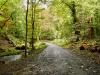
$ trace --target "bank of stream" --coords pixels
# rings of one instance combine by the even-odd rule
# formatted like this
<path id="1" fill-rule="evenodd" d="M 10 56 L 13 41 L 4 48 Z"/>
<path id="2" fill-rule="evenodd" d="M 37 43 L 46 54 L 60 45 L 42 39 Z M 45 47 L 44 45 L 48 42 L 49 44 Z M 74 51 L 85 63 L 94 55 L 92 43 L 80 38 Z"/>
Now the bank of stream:
<path id="1" fill-rule="evenodd" d="M 5 64 L 9 62 L 16 61 L 16 60 L 21 59 L 22 55 L 20 54 L 16 55 L 12 55 L 8 56 L 0 57 L 0 61 L 1 63 L 5 63 Z"/>

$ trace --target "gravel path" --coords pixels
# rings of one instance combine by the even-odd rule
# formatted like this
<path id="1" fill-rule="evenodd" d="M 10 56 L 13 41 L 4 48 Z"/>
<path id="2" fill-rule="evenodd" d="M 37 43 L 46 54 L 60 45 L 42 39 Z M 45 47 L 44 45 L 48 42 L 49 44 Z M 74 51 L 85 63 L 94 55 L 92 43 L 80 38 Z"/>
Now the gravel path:
<path id="1" fill-rule="evenodd" d="M 22 70 L 18 75 L 100 75 L 100 72 L 97 73 L 95 70 L 92 70 L 92 67 L 88 67 L 88 68 L 83 65 L 83 63 L 84 63 L 82 59 L 74 55 L 69 51 L 71 50 L 65 49 L 64 49 L 56 45 L 47 43 L 48 45 L 48 47 L 34 60 L 35 61 L 31 63 L 33 64 L 26 65 L 28 66 Z"/>

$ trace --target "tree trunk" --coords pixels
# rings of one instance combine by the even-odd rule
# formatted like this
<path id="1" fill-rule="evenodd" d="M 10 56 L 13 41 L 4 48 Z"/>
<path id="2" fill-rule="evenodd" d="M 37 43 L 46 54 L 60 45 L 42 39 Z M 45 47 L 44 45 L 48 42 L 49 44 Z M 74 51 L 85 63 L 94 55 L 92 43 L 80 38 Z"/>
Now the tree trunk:
<path id="1" fill-rule="evenodd" d="M 36 7 L 35 3 L 33 7 L 33 0 L 32 1 L 32 51 L 35 49 L 34 44 L 34 31 L 35 19 L 35 12 Z M 36 3 L 36 0 L 35 1 Z"/>
<path id="2" fill-rule="evenodd" d="M 94 28 L 93 27 L 89 27 L 88 32 L 88 38 L 91 39 L 93 38 L 94 34 Z"/>
<path id="3" fill-rule="evenodd" d="M 25 57 L 27 57 L 27 40 L 28 28 L 28 10 L 29 0 L 27 0 L 27 4 L 26 17 L 26 32 L 25 45 Z"/>

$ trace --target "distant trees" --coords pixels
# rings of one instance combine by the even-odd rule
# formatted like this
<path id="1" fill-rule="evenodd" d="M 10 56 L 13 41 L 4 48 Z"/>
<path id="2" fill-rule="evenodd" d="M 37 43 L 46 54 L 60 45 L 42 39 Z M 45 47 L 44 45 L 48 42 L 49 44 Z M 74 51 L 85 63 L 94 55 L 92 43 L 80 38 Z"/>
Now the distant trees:
<path id="1" fill-rule="evenodd" d="M 18 38 L 20 37 L 21 38 L 25 37 L 24 36 L 24 32 L 25 32 L 24 28 L 25 28 L 24 24 L 25 22 L 23 18 L 24 18 L 24 10 L 23 10 L 21 5 L 20 4 L 21 0 L 13 0 L 15 1 L 9 0 L 11 1 L 5 0 L 1 0 L 0 3 L 0 20 L 1 34 L 3 33 L 1 32 L 10 34 Z"/>
<path id="2" fill-rule="evenodd" d="M 12 35 L 16 37 L 17 38 L 25 40 L 29 43 L 31 38 L 31 42 L 32 50 L 34 50 L 34 40 L 37 40 L 45 38 L 46 39 L 62 38 L 66 38 L 72 36 L 73 33 L 75 33 L 75 31 L 80 31 L 80 35 L 81 33 L 83 38 L 85 35 L 86 37 L 90 35 L 90 32 L 91 29 L 89 29 L 90 23 L 86 22 L 89 21 L 88 18 L 88 17 L 92 17 L 91 23 L 91 27 L 93 28 L 93 34 L 91 34 L 97 37 L 99 37 L 100 27 L 99 29 L 100 24 L 99 19 L 100 21 L 100 13 L 99 15 L 100 7 L 99 5 L 100 3 L 98 0 L 78 0 L 28 0 L 28 9 L 26 6 L 23 6 L 23 1 L 25 0 L 0 0 L 0 33 L 4 33 Z M 24 3 L 26 3 L 25 1 Z M 25 9 L 27 8 L 27 10 Z"/>
<path id="3" fill-rule="evenodd" d="M 62 25 L 65 27 L 61 30 L 63 31 L 65 28 L 67 32 L 71 30 L 73 30 L 72 32 L 74 32 L 74 30 L 72 29 L 76 29 L 76 31 L 79 30 L 83 37 L 86 36 L 85 38 L 87 38 L 89 36 L 90 38 L 99 33 L 96 31 L 99 31 L 100 29 L 96 27 L 100 26 L 99 25 L 99 20 L 98 22 L 99 18 L 98 19 L 99 14 L 98 13 L 100 9 L 99 5 L 100 3 L 98 0 L 87 0 L 89 1 L 85 0 L 86 1 L 78 0 L 66 0 L 68 1 L 64 0 L 55 0 L 52 2 L 52 6 L 54 10 L 51 10 L 54 12 L 55 10 L 55 14 L 56 12 L 59 17 L 60 15 L 60 19 L 63 18 L 64 21 L 62 22 Z M 92 19 L 90 23 L 86 22 L 88 21 L 87 19 L 89 16 L 93 18 Z M 66 23 L 64 26 L 64 22 L 65 20 L 66 22 Z M 67 27 L 70 27 L 70 29 L 67 29 Z M 91 27 L 90 29 L 90 25 L 91 23 Z M 65 17 L 62 16 L 64 15 Z"/>
<path id="4" fill-rule="evenodd" d="M 76 13 L 76 5 L 74 1 L 73 1 L 69 4 L 65 2 L 62 0 L 63 3 L 67 6 L 68 6 L 71 11 L 71 14 L 73 18 L 73 23 L 75 24 L 77 22 Z"/>

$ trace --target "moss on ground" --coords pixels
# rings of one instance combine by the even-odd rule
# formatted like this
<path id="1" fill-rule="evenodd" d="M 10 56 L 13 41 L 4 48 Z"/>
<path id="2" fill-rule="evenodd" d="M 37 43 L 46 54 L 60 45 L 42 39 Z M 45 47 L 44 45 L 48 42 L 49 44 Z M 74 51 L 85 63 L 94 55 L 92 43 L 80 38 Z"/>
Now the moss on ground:
<path id="1" fill-rule="evenodd" d="M 97 39 L 93 39 L 89 40 L 82 40 L 78 42 L 70 42 L 67 46 L 66 44 L 66 48 L 70 48 L 72 52 L 79 56 L 81 56 L 93 61 L 94 61 L 94 63 L 100 64 L 100 53 L 96 52 L 92 52 L 89 50 L 80 50 L 79 48 L 82 44 L 83 43 L 85 42 L 86 43 L 89 45 L 94 45 L 96 43 L 100 44 L 100 41 L 97 41 Z"/>
<path id="2" fill-rule="evenodd" d="M 23 45 L 25 42 L 21 39 L 19 39 L 11 35 L 7 35 L 7 36 L 11 42 L 13 42 L 14 45 L 17 46 Z"/>
<path id="3" fill-rule="evenodd" d="M 46 44 L 42 42 L 39 41 L 34 44 L 34 45 L 37 50 L 42 49 L 44 49 L 46 46 Z"/>
<path id="4" fill-rule="evenodd" d="M 21 51 L 19 50 L 17 50 L 13 47 L 9 48 L 5 48 L 3 49 L 2 47 L 2 52 L 0 52 L 0 57 L 12 55 L 16 55 L 21 53 Z"/>
<path id="5" fill-rule="evenodd" d="M 32 51 L 31 54 L 26 57 L 24 57 L 24 53 L 23 52 L 23 57 L 19 60 L 5 64 L 0 65 L 0 72 L 1 74 L 6 72 L 7 73 L 11 73 L 11 75 L 14 73 L 20 72 L 23 68 L 25 68 L 28 64 L 33 63 L 34 59 L 35 58 L 36 58 L 38 54 L 39 54 L 47 47 L 45 43 L 40 42 L 36 42 L 38 43 L 35 43 L 35 45 L 37 49 Z M 11 66 L 12 66 L 12 67 L 11 68 Z M 3 67 L 3 68 L 2 69 L 2 67 Z"/>
<path id="6" fill-rule="evenodd" d="M 64 47 L 70 42 L 66 39 L 56 39 L 51 42 L 52 43 L 53 43 L 63 47 Z"/>

